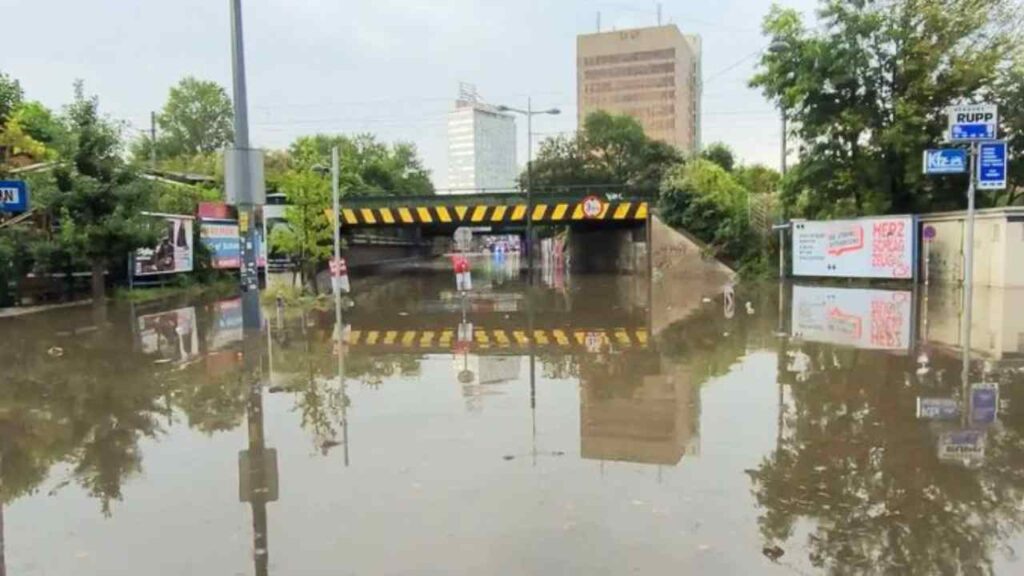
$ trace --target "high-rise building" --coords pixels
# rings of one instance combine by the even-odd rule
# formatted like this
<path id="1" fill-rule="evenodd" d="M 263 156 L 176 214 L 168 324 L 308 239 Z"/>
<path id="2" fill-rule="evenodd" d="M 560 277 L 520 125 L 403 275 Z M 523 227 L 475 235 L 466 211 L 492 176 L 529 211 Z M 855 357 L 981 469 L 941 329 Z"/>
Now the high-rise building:
<path id="1" fill-rule="evenodd" d="M 448 119 L 448 145 L 449 149 L 448 186 L 452 194 L 480 192 L 511 192 L 515 189 L 517 173 L 516 160 L 516 132 L 515 119 L 512 115 L 499 112 L 495 107 L 482 103 L 471 86 L 463 85 L 460 90 L 460 96 Z"/>
<path id="2" fill-rule="evenodd" d="M 674 24 L 661 26 L 580 35 L 577 39 L 577 58 L 578 120 L 581 127 L 587 114 L 599 110 L 632 116 L 638 120 L 649 137 L 672 144 L 685 153 L 698 152 L 701 145 L 701 38 L 696 35 L 683 35 Z"/>

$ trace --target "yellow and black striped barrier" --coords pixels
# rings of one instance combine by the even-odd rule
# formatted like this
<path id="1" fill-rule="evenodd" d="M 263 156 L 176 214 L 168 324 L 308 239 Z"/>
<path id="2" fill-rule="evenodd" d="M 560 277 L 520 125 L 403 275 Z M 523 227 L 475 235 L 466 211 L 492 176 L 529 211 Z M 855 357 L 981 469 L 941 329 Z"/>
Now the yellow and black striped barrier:
<path id="1" fill-rule="evenodd" d="M 596 351 L 627 348 L 646 348 L 648 343 L 648 333 L 646 329 L 581 330 L 562 330 L 558 329 L 534 330 L 531 335 L 530 330 L 482 329 L 474 329 L 470 344 L 472 348 L 488 349 L 493 348 L 514 348 L 525 349 L 531 346 L 550 348 L 580 348 Z M 458 330 L 453 328 L 440 330 L 362 330 L 352 329 L 348 336 L 348 345 L 354 347 L 389 347 L 405 349 L 417 349 L 440 350 L 454 348 L 458 343 Z"/>
<path id="2" fill-rule="evenodd" d="M 492 205 L 455 204 L 450 206 L 436 205 L 416 205 L 392 207 L 345 207 L 341 209 L 343 226 L 361 226 L 444 225 L 467 225 L 526 224 L 528 205 L 524 204 Z M 604 202 L 597 214 L 587 215 L 581 202 L 559 202 L 546 203 L 538 202 L 534 204 L 532 217 L 533 223 L 566 223 L 592 221 L 631 221 L 646 220 L 648 216 L 648 201 L 618 201 Z M 334 220 L 333 210 L 327 209 L 326 213 L 330 221 Z"/>

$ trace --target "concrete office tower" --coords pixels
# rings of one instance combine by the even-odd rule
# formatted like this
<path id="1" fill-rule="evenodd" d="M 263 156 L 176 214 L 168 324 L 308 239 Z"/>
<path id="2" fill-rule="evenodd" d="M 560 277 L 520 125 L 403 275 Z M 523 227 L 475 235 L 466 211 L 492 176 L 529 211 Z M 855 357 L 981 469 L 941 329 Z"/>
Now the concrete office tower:
<path id="1" fill-rule="evenodd" d="M 454 110 L 449 113 L 448 126 L 449 163 L 448 170 L 448 194 L 467 194 L 477 192 L 514 192 L 518 175 L 516 164 L 516 129 L 514 116 L 497 111 L 495 107 L 482 102 L 472 86 L 463 84 Z"/>
<path id="2" fill-rule="evenodd" d="M 580 127 L 589 113 L 599 110 L 617 114 L 627 114 L 637 119 L 649 137 L 672 144 L 685 153 L 698 152 L 701 145 L 701 38 L 696 35 L 682 35 L 675 25 L 660 26 L 580 35 L 577 39 L 577 59 L 578 119 Z"/>

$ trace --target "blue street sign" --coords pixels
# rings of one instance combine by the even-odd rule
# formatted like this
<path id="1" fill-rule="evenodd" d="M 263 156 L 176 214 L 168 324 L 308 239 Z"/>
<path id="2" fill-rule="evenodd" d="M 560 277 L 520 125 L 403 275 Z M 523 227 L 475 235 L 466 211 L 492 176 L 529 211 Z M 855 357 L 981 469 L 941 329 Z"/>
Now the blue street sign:
<path id="1" fill-rule="evenodd" d="M 961 174 L 967 172 L 967 168 L 968 160 L 966 151 L 962 149 L 931 149 L 924 152 L 923 171 L 924 174 Z"/>
<path id="2" fill-rule="evenodd" d="M 977 188 L 982 189 L 992 190 L 999 189 L 1005 189 L 1007 185 L 1007 145 L 1005 141 L 981 143 L 978 149 L 978 161 Z"/>
<path id="3" fill-rule="evenodd" d="M 0 181 L 0 212 L 12 212 L 10 213 L 24 212 L 28 210 L 28 188 L 26 182 L 22 181 Z"/>

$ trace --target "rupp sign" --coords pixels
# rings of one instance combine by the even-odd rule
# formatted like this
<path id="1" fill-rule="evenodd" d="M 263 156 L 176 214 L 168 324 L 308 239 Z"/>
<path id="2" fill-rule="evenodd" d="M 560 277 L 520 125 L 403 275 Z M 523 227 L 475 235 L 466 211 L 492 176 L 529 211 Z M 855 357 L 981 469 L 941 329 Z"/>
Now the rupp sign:
<path id="1" fill-rule="evenodd" d="M 950 141 L 959 142 L 965 142 L 985 140 L 994 140 L 997 136 L 998 114 L 997 106 L 989 104 L 966 105 L 952 106 L 948 108 L 949 124 L 949 130 L 948 137 Z"/>
<path id="2" fill-rule="evenodd" d="M 793 221 L 792 238 L 793 252 L 792 256 L 793 272 L 795 276 L 908 279 L 913 279 L 916 238 L 913 216 L 896 216 L 850 220 L 820 221 Z"/>

